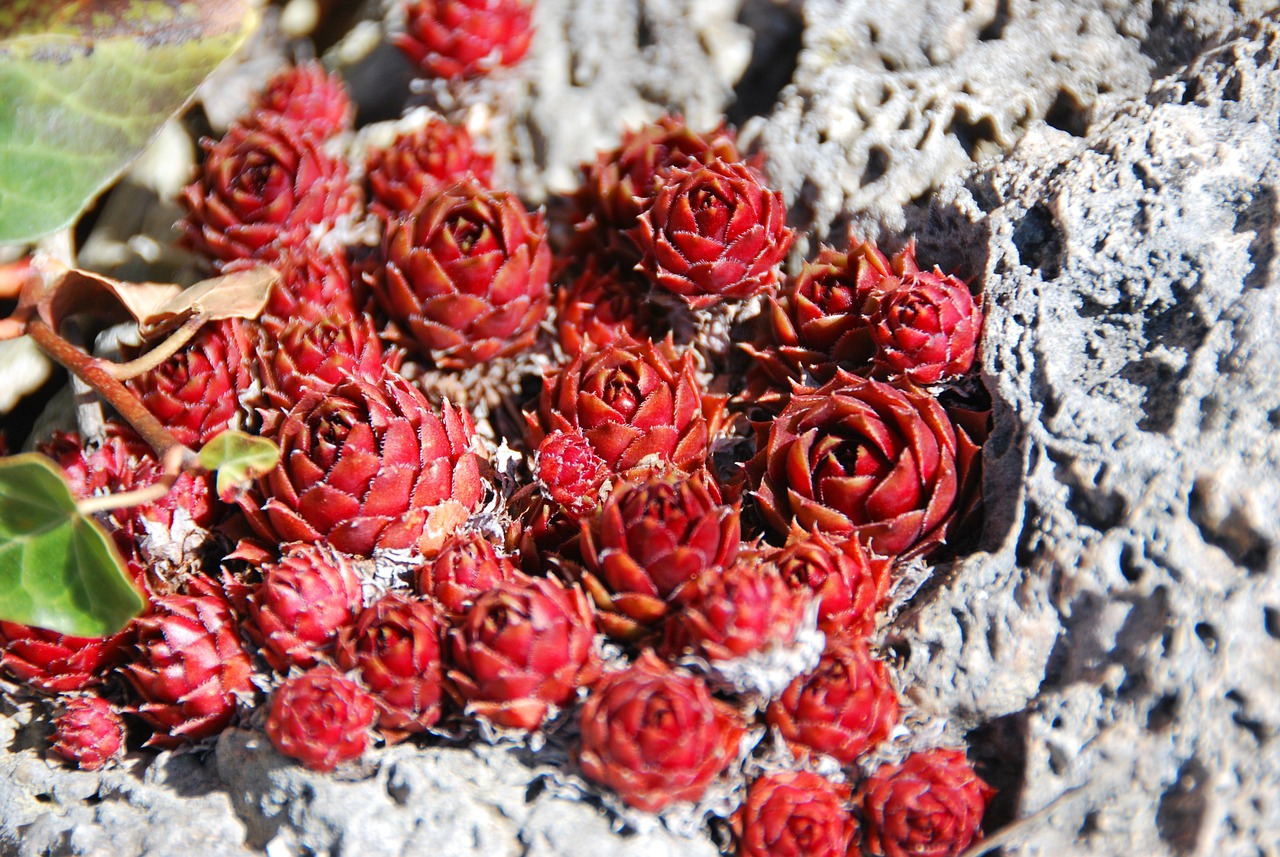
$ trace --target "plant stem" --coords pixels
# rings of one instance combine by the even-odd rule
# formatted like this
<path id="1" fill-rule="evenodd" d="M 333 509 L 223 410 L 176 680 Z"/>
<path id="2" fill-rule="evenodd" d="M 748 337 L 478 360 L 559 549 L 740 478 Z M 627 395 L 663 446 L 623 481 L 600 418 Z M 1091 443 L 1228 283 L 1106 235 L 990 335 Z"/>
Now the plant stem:
<path id="1" fill-rule="evenodd" d="M 158 457 L 168 465 L 171 459 L 176 459 L 180 468 L 187 461 L 194 461 L 196 454 L 176 439 L 141 403 L 124 385 L 102 366 L 102 362 L 70 344 L 41 319 L 33 318 L 26 324 L 26 331 L 44 352 L 94 389 L 127 421 L 152 448 Z"/>
<path id="2" fill-rule="evenodd" d="M 204 314 L 194 314 L 163 342 L 132 361 L 118 363 L 102 360 L 98 361 L 102 368 L 118 380 L 127 380 L 148 371 L 166 360 L 187 344 L 208 319 Z"/>

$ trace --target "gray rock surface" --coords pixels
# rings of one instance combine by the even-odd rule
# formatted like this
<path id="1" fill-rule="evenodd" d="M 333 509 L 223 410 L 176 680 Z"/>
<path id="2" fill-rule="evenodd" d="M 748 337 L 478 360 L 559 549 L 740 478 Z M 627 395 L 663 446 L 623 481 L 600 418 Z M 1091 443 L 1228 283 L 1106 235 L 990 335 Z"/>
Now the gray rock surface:
<path id="1" fill-rule="evenodd" d="M 540 0 L 540 37 L 513 134 L 521 180 L 532 194 L 559 190 L 596 147 L 614 145 L 622 127 L 676 106 L 705 127 L 724 109 L 768 114 L 748 128 L 804 226 L 920 238 L 920 258 L 980 279 L 988 296 L 983 375 L 995 399 L 995 431 L 987 446 L 985 550 L 938 570 L 886 634 L 901 688 L 920 713 L 948 720 L 1001 791 L 988 819 L 1007 855 L 1280 855 L 1280 517 L 1280 338 L 1280 201 L 1280 27 L 1261 2 L 1064 0 L 699 4 L 672 1 Z M 712 854 L 712 845 L 657 831 L 619 838 L 596 807 L 538 790 L 539 774 L 506 750 L 380 749 L 359 773 L 313 775 L 274 754 L 258 731 L 229 731 L 210 754 L 132 754 L 128 767 L 99 774 L 72 772 L 43 756 L 44 737 L 27 707 L 0 708 L 0 854 Z"/>
<path id="2" fill-rule="evenodd" d="M 996 399 L 995 434 L 987 448 L 988 553 L 968 557 L 900 619 L 891 640 L 904 663 L 901 680 L 924 709 L 958 718 L 1000 777 L 1017 784 L 1017 813 L 1028 816 L 1077 788 L 1039 824 L 1018 832 L 1016 854 L 1273 854 L 1280 845 L 1280 757 L 1273 746 L 1280 726 L 1280 565 L 1276 501 L 1280 493 L 1280 391 L 1274 382 L 1279 360 L 1280 274 L 1275 258 L 1280 222 L 1275 190 L 1280 171 L 1280 28 L 1274 19 L 1207 53 L 1083 139 L 1046 127 L 1029 132 L 1006 160 L 948 185 L 929 207 L 912 213 L 925 257 L 963 261 L 985 284 L 989 314 L 983 368 Z"/>

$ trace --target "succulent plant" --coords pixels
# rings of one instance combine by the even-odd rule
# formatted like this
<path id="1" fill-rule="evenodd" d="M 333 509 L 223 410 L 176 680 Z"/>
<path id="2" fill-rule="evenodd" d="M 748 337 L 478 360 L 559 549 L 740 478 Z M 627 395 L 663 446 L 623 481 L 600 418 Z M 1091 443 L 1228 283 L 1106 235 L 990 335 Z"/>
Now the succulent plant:
<path id="1" fill-rule="evenodd" d="M 378 728 L 383 734 L 395 738 L 426 730 L 440 720 L 443 685 L 443 667 L 441 653 L 441 625 L 430 601 L 416 599 L 392 590 L 364 610 L 356 623 L 341 630 L 336 660 L 343 669 L 357 671 L 378 704 Z"/>
<path id="2" fill-rule="evenodd" d="M 307 240 L 314 229 L 332 225 L 338 216 L 350 212 L 356 200 L 348 183 L 345 163 L 323 151 L 320 138 L 298 133 L 292 125 L 279 121 L 260 123 L 252 127 L 233 125 L 219 142 L 204 141 L 205 159 L 198 179 L 185 189 L 180 200 L 188 213 L 179 225 L 185 231 L 187 246 L 221 262 L 250 258 L 271 262 L 286 248 L 294 248 Z"/>
<path id="3" fill-rule="evenodd" d="M 226 429 L 246 429 L 253 415 L 241 398 L 250 398 L 259 385 L 252 362 L 253 344 L 249 323 L 238 320 L 228 320 L 206 325 L 182 350 L 148 371 L 126 382 L 126 386 L 137 395 L 143 404 L 181 443 L 199 445 Z"/>
<path id="4" fill-rule="evenodd" d="M 68 698 L 54 719 L 50 748 L 55 753 L 68 761 L 76 763 L 80 769 L 88 771 L 98 770 L 109 762 L 119 760 L 123 755 L 126 733 L 123 721 L 118 711 L 105 699 L 95 696 L 77 696 Z"/>
<path id="5" fill-rule="evenodd" d="M 804 593 L 788 585 L 775 566 L 744 555 L 728 566 L 708 568 L 679 589 L 675 599 L 680 609 L 665 622 L 663 653 L 671 659 L 687 652 L 712 661 L 726 661 L 764 650 L 772 645 L 788 645 L 793 642 L 800 625 L 808 599 Z"/>
<path id="6" fill-rule="evenodd" d="M 784 546 L 767 556 L 786 581 L 795 588 L 811 592 L 819 599 L 819 628 L 829 636 L 866 636 L 874 630 L 877 609 L 881 606 L 888 593 L 890 561 L 868 555 L 856 538 L 831 538 L 820 532 L 793 528 Z"/>
<path id="7" fill-rule="evenodd" d="M 724 400 L 704 394 L 694 372 L 694 357 L 689 351 L 677 356 L 670 339 L 660 343 L 621 337 L 607 348 L 582 354 L 568 366 L 545 375 L 537 414 L 527 414 L 529 445 L 536 447 L 547 434 L 556 431 L 579 431 L 614 472 L 621 473 L 636 467 L 652 456 L 655 461 L 670 463 L 689 472 L 705 465 L 712 431 L 718 427 Z"/>
<path id="8" fill-rule="evenodd" d="M 486 492 L 478 455 L 473 450 L 474 426 L 470 415 L 446 402 L 437 413 L 419 390 L 395 373 L 388 372 L 375 384 L 354 377 L 326 391 L 310 391 L 267 432 L 282 450 L 279 464 L 258 482 L 266 502 L 251 496 L 240 499 L 250 521 L 263 536 L 283 541 L 328 542 L 334 549 L 360 556 L 370 556 L 374 549 L 414 549 L 431 556 L 478 505 Z"/>
<path id="9" fill-rule="evenodd" d="M 855 639 L 831 643 L 815 670 L 796 679 L 766 711 L 767 722 L 779 731 L 793 751 L 801 756 L 816 753 L 828 755 L 845 765 L 852 764 L 859 756 L 887 738 L 898 718 L 899 703 L 883 663 L 872 658 L 864 641 Z"/>
<path id="10" fill-rule="evenodd" d="M 847 807 L 851 790 L 847 784 L 837 784 L 816 773 L 802 770 L 772 773 L 758 778 L 749 786 L 743 803 L 734 818 L 738 857 L 845 857 L 856 853 L 852 848 L 858 825 Z"/>
<path id="11" fill-rule="evenodd" d="M 293 667 L 308 668 L 333 654 L 340 630 L 353 623 L 362 606 L 361 582 L 350 558 L 323 544 L 294 543 L 282 546 L 281 559 L 261 566 L 262 580 L 248 596 L 245 629 L 250 637 L 261 645 L 263 656 L 276 671 L 284 672 Z"/>
<path id="12" fill-rule="evenodd" d="M 889 262 L 874 247 L 865 244 L 853 252 L 842 252 L 823 246 L 815 259 L 804 264 L 799 274 L 785 284 L 778 297 L 770 297 L 765 316 L 767 327 L 764 339 L 746 348 L 771 383 L 785 389 L 809 376 L 821 383 L 829 382 L 837 367 L 860 373 L 867 369 L 876 350 L 863 309 L 882 276 L 876 265 L 883 265 L 885 272 L 889 272 Z"/>
<path id="13" fill-rule="evenodd" d="M 133 710 L 157 731 L 147 742 L 147 746 L 172 747 L 186 741 L 195 741 L 218 734 L 230 723 L 236 712 L 238 698 L 252 696 L 252 664 L 240 641 L 234 616 L 226 601 L 216 595 L 171 595 L 153 599 L 151 611 L 135 621 L 136 637 L 132 661 L 123 668 L 124 674 L 143 701 Z"/>
<path id="14" fill-rule="evenodd" d="M 634 246 L 622 234 L 636 225 L 637 219 L 669 177 L 674 167 L 688 168 L 718 160 L 737 163 L 743 161 L 732 132 L 723 124 L 705 134 L 696 133 L 678 116 L 664 115 L 655 122 L 625 132 L 618 148 L 600 153 L 594 163 L 583 167 L 583 182 L 574 196 L 577 239 L 574 243 L 574 255 L 596 256 L 603 251 L 628 264 L 638 261 L 639 256 Z"/>
<path id="15" fill-rule="evenodd" d="M 385 312 L 441 368 L 462 369 L 522 351 L 533 342 L 550 300 L 549 278 L 551 258 L 542 214 L 529 215 L 514 194 L 486 189 L 474 180 L 454 185 L 433 198 L 425 199 L 411 214 L 389 221 L 384 244 L 385 272 L 374 284 L 374 294 Z"/>
<path id="16" fill-rule="evenodd" d="M 362 312 L 368 297 L 355 276 L 348 251 L 341 246 L 327 247 L 323 251 L 307 243 L 294 248 L 282 248 L 279 255 L 272 262 L 280 276 L 270 295 L 261 320 L 269 327 L 278 328 L 292 321 L 304 323 L 338 323 L 356 319 Z M 225 264 L 223 271 L 228 273 L 252 267 L 257 263 L 252 260 L 240 260 Z"/>
<path id="17" fill-rule="evenodd" d="M 438 78 L 456 79 L 488 74 L 497 68 L 516 65 L 527 53 L 532 37 L 532 4 L 527 0 L 410 0 L 406 8 L 406 29 L 393 42 L 427 75 Z"/>
<path id="18" fill-rule="evenodd" d="M 965 283 L 935 267 L 934 271 L 907 274 L 897 287 L 873 298 L 868 305 L 869 330 L 876 347 L 875 363 L 885 374 L 900 375 L 916 385 L 927 385 L 965 374 L 972 367 L 982 327 L 982 312 Z"/>
<path id="19" fill-rule="evenodd" d="M 272 696 L 265 727 L 268 737 L 279 752 L 302 763 L 307 768 L 319 771 L 331 771 L 342 763 L 358 759 L 367 749 L 371 737 L 370 730 L 378 711 L 375 700 L 365 689 L 330 666 L 318 666 L 304 673 L 287 678 Z"/>
<path id="20" fill-rule="evenodd" d="M 99 683 L 120 659 L 120 647 L 129 640 L 129 629 L 107 638 L 87 638 L 65 635 L 54 631 L 0 620 L 0 664 L 10 675 L 31 686 L 47 692 L 62 693 L 81 690 Z"/>
<path id="21" fill-rule="evenodd" d="M 417 128 L 397 135 L 388 146 L 372 149 L 365 160 L 365 175 L 371 207 L 389 219 L 410 214 L 424 198 L 434 197 L 457 183 L 471 179 L 486 187 L 491 186 L 494 156 L 476 151 L 467 128 L 449 122 L 441 117 L 432 115 Z"/>
<path id="22" fill-rule="evenodd" d="M 589 602 L 578 587 L 566 587 L 550 577 L 530 578 L 522 575 L 501 583 L 479 596 L 458 625 L 450 633 L 453 668 L 448 676 L 469 711 L 501 727 L 532 731 L 545 720 L 553 706 L 563 706 L 574 698 L 577 689 L 595 680 L 601 668 L 594 647 L 595 624 Z"/>
<path id="23" fill-rule="evenodd" d="M 878 857 L 955 857 L 966 850 L 981 834 L 980 827 L 987 803 L 994 792 L 974 771 L 960 749 L 937 749 L 910 754 L 900 765 L 879 767 L 861 786 L 854 800 L 861 812 L 866 851 Z"/>
<path id="24" fill-rule="evenodd" d="M 250 121 L 255 124 L 279 121 L 296 129 L 298 134 L 308 134 L 323 139 L 351 129 L 354 125 L 355 109 L 341 76 L 327 72 L 321 63 L 313 61 L 298 64 L 276 74 L 267 84 L 249 114 Z"/>
<path id="25" fill-rule="evenodd" d="M 608 634 L 631 637 L 643 626 L 655 623 L 667 613 L 669 600 L 683 586 L 708 569 L 722 569 L 734 561 L 740 545 L 740 517 L 737 505 L 723 505 L 714 482 L 703 471 L 689 476 L 679 471 L 655 472 L 638 481 L 623 480 L 615 486 L 596 520 L 583 523 L 582 550 L 588 571 L 582 581 L 602 612 L 600 622 Z"/>
<path id="26" fill-rule="evenodd" d="M 600 492 L 609 477 L 609 469 L 603 460 L 597 455 L 587 439 L 579 431 L 554 431 L 543 438 L 537 449 L 534 468 L 536 481 L 544 495 L 550 500 L 577 517 L 581 517 L 596 509 L 601 503 Z"/>
<path id="27" fill-rule="evenodd" d="M 607 266 L 592 257 L 582 271 L 575 276 L 567 287 L 560 288 L 556 294 L 556 324 L 559 343 L 564 352 L 571 357 L 577 357 L 589 350 L 607 348 L 625 336 L 634 339 L 653 338 L 662 321 L 651 303 L 643 297 L 648 285 L 638 281 L 634 273 L 625 272 L 615 264 Z"/>
<path id="28" fill-rule="evenodd" d="M 435 557 L 420 568 L 416 579 L 417 591 L 422 595 L 432 598 L 441 608 L 446 617 L 461 618 L 479 596 L 513 577 L 517 568 L 508 558 L 500 554 L 491 542 L 478 533 L 470 532 L 458 534 L 445 542 Z"/>
<path id="29" fill-rule="evenodd" d="M 735 761 L 744 729 L 735 710 L 711 696 L 703 680 L 666 664 L 647 650 L 628 669 L 606 675 L 595 687 L 581 710 L 581 743 L 578 753 L 578 762 L 588 779 L 614 790 L 628 805 L 654 813 L 677 801 L 697 801 L 703 796 L 711 782 Z"/>
<path id="30" fill-rule="evenodd" d="M 718 160 L 688 169 L 672 168 L 669 178 L 640 216 L 638 224 L 626 233 L 643 255 L 638 267 L 657 286 L 682 299 L 691 309 L 704 309 L 726 300 L 739 300 L 775 290 L 780 276 L 778 267 L 792 243 L 793 233 L 785 226 L 786 212 L 781 193 L 764 187 L 757 171 L 743 164 Z"/>
<path id="31" fill-rule="evenodd" d="M 285 410 L 292 408 L 309 389 L 326 390 L 346 379 L 356 377 L 375 384 L 385 370 L 398 371 L 402 356 L 398 350 L 385 351 L 371 319 L 364 315 L 349 320 L 293 321 L 272 329 L 258 354 L 259 368 L 267 398 Z"/>
<path id="32" fill-rule="evenodd" d="M 945 539 L 951 523 L 976 489 L 980 450 L 963 429 L 959 431 L 938 401 L 925 393 L 901 389 L 840 371 L 831 382 L 819 388 L 797 388 L 779 417 L 770 424 L 750 467 L 758 484 L 757 499 L 767 521 L 778 533 L 786 533 L 793 524 L 838 536 L 855 535 L 877 555 L 894 556 L 923 552 Z"/>

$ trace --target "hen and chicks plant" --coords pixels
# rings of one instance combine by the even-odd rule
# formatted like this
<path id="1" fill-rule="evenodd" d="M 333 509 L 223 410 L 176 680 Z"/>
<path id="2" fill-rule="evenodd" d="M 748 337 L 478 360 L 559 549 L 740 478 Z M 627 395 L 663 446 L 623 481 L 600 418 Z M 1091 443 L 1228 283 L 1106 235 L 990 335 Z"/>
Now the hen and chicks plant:
<path id="1" fill-rule="evenodd" d="M 339 77 L 309 63 L 271 80 L 250 113 L 205 149 L 199 177 L 182 193 L 184 244 L 214 270 L 271 262 L 282 275 L 261 318 L 213 325 L 132 385 L 139 398 L 173 431 L 197 443 L 227 425 L 249 426 L 280 446 L 280 463 L 228 504 L 191 479 L 164 500 L 106 521 L 149 593 L 149 610 L 117 638 L 89 641 L 0 623 L 4 670 L 39 691 L 63 695 L 53 751 L 91 770 L 120 756 L 123 710 L 142 718 L 154 747 L 206 741 L 266 702 L 265 733 L 278 752 L 320 772 L 360 759 L 373 744 L 475 734 L 478 723 L 524 735 L 568 718 L 576 728 L 571 771 L 630 808 L 653 813 L 727 787 L 740 793 L 732 823 L 738 854 L 818 854 L 955 855 L 977 837 L 989 790 L 956 749 L 932 749 L 877 768 L 868 760 L 892 747 L 903 704 L 873 639 L 905 562 L 956 550 L 974 525 L 981 469 L 981 402 L 968 383 L 980 344 L 981 300 L 955 275 L 919 267 L 914 243 L 890 258 L 868 243 L 822 250 L 792 277 L 782 267 L 795 237 L 760 156 L 744 157 L 725 125 L 700 134 L 673 115 L 625 132 L 619 145 L 585 166 L 560 233 L 501 185 L 502 165 L 463 128 L 441 115 L 362 153 L 357 182 L 340 148 L 354 130 L 354 108 Z M 424 74 L 454 83 L 515 65 L 532 45 L 531 6 L 519 0 L 409 2 L 397 44 Z M 155 461 L 114 423 L 98 445 L 63 436 L 50 445 L 80 493 L 125 489 L 148 476 Z M 481 369 L 496 373 L 506 407 L 524 418 L 503 423 L 446 394 Z M 172 531 L 175 514 L 205 533 L 201 555 L 160 569 L 144 536 Z M 747 692 L 722 683 L 722 668 L 774 651 L 793 652 L 788 672 Z M 521 464 L 497 478 L 497 440 L 522 452 Z M 344 220 L 369 225 L 380 243 L 354 244 Z M 128 680 L 104 697 L 86 696 L 116 669 Z M 728 351 L 708 333 L 718 323 L 744 342 Z M 786 749 L 770 757 L 758 737 L 767 727 Z"/>

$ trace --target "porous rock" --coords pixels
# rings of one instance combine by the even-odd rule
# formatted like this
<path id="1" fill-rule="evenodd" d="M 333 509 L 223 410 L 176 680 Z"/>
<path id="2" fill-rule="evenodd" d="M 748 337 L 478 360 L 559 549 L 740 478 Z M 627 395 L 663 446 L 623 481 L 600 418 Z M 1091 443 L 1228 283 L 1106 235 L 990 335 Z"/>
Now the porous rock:
<path id="1" fill-rule="evenodd" d="M 903 665 L 900 678 L 916 704 L 967 729 L 973 751 L 1003 790 L 995 817 L 1036 817 L 1008 832 L 1015 854 L 1260 854 L 1280 846 L 1280 757 L 1274 750 L 1280 727 L 1280 521 L 1274 512 L 1280 492 L 1280 340 L 1280 265 L 1276 259 L 1280 152 L 1280 26 L 1274 18 L 1254 23 L 1169 76 L 1083 138 L 1044 126 L 1030 131 L 1007 159 L 949 183 L 931 204 L 910 212 L 910 230 L 922 237 L 921 257 L 955 262 L 983 282 L 988 310 L 983 375 L 995 399 L 993 437 L 986 447 L 987 551 L 953 564 L 899 619 L 890 639 Z"/>

